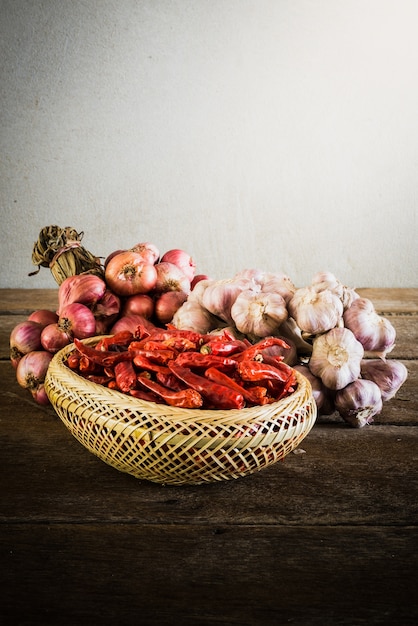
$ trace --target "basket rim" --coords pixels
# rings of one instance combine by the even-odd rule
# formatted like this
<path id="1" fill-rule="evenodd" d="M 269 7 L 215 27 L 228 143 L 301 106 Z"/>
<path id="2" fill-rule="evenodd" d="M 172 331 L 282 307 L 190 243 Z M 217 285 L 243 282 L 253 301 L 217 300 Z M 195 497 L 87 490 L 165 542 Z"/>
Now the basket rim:
<path id="1" fill-rule="evenodd" d="M 190 421 L 205 423 L 214 423 L 221 422 L 225 424 L 229 419 L 235 423 L 239 422 L 245 424 L 255 419 L 267 420 L 281 412 L 285 413 L 288 408 L 298 404 L 298 399 L 312 394 L 312 388 L 308 379 L 297 370 L 294 370 L 298 382 L 298 386 L 293 393 L 273 403 L 262 405 L 257 405 L 240 409 L 194 409 L 170 406 L 166 404 L 153 402 L 139 399 L 117 390 L 106 387 L 88 380 L 69 368 L 64 362 L 67 356 L 76 349 L 75 344 L 71 343 L 63 348 L 54 355 L 49 365 L 45 381 L 48 392 L 48 386 L 54 386 L 54 377 L 58 377 L 74 387 L 78 387 L 81 394 L 92 396 L 104 402 L 120 406 L 124 404 L 126 408 L 135 411 L 142 411 L 156 415 L 159 419 L 163 416 L 168 422 L 172 421 L 186 423 Z M 81 340 L 88 345 L 94 345 L 104 336 L 96 336 Z"/>

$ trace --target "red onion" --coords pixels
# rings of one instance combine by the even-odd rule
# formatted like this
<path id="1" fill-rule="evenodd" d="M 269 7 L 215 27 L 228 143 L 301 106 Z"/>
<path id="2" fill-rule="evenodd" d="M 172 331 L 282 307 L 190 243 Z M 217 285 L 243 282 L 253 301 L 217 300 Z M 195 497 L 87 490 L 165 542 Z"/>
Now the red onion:
<path id="1" fill-rule="evenodd" d="M 92 310 L 96 317 L 108 317 L 118 315 L 120 311 L 121 305 L 121 301 L 119 297 L 113 293 L 110 289 L 106 289 L 106 290 L 102 298 L 95 305 Z"/>
<path id="2" fill-rule="evenodd" d="M 35 311 L 28 316 L 28 321 L 35 321 L 43 326 L 47 326 L 49 324 L 58 322 L 58 316 L 56 312 L 45 309 L 40 309 Z"/>
<path id="3" fill-rule="evenodd" d="M 154 264 L 158 261 L 160 254 L 159 250 L 153 243 L 147 242 L 142 242 L 144 243 L 139 243 L 132 247 L 131 250 L 141 255 L 143 261 L 147 263 Z"/>
<path id="4" fill-rule="evenodd" d="M 148 330 L 155 330 L 155 325 L 144 317 L 137 315 L 130 315 L 119 318 L 109 331 L 109 334 L 115 334 L 120 331 L 127 330 L 131 332 L 135 335 L 137 330 L 139 326 L 141 326 Z"/>
<path id="5" fill-rule="evenodd" d="M 41 337 L 41 341 L 43 349 L 48 351 L 54 354 L 66 346 L 70 343 L 72 339 L 70 335 L 61 328 L 58 323 L 53 323 L 44 327 L 42 331 Z"/>
<path id="6" fill-rule="evenodd" d="M 408 371 L 406 367 L 402 362 L 395 360 L 369 359 L 361 360 L 361 374 L 362 378 L 372 381 L 377 384 L 381 391 L 383 402 L 393 398 L 408 376 Z"/>
<path id="7" fill-rule="evenodd" d="M 166 252 L 161 258 L 160 262 L 168 262 L 173 264 L 179 267 L 191 283 L 195 275 L 196 264 L 192 258 L 188 253 L 183 250 L 179 249 L 174 249 Z"/>
<path id="8" fill-rule="evenodd" d="M 62 330 L 74 337 L 81 339 L 94 336 L 96 327 L 96 320 L 91 310 L 85 305 L 78 303 L 72 303 L 63 308 L 61 312 L 58 324 L 61 330 Z"/>
<path id="9" fill-rule="evenodd" d="M 373 417 L 382 411 L 382 399 L 379 387 L 372 381 L 362 379 L 358 379 L 337 391 L 335 395 L 335 408 L 344 420 L 353 427 L 360 428 L 373 422 Z"/>
<path id="10" fill-rule="evenodd" d="M 34 399 L 37 403 L 41 405 L 46 406 L 50 404 L 50 401 L 46 392 L 45 387 L 43 383 L 41 383 L 37 388 L 32 390 L 31 392 Z"/>
<path id="11" fill-rule="evenodd" d="M 160 293 L 170 291 L 181 291 L 187 294 L 190 294 L 190 281 L 181 269 L 173 263 L 167 262 L 161 262 L 154 265 L 157 272 L 157 280 L 155 286 L 156 293 Z"/>
<path id="12" fill-rule="evenodd" d="M 181 291 L 169 291 L 161 294 L 157 299 L 155 303 L 155 317 L 160 324 L 164 325 L 172 321 L 174 315 L 181 306 L 187 299 L 187 294 Z"/>
<path id="13" fill-rule="evenodd" d="M 125 316 L 128 315 L 140 315 L 148 319 L 152 318 L 154 311 L 154 301 L 149 295 L 145 294 L 137 294 L 127 298 L 122 306 L 121 315 Z"/>
<path id="14" fill-rule="evenodd" d="M 22 387 L 31 391 L 36 389 L 44 382 L 49 364 L 53 357 L 53 356 L 50 352 L 43 350 L 38 351 L 33 351 L 26 354 L 20 360 L 16 370 L 16 377 L 18 384 Z"/>
<path id="15" fill-rule="evenodd" d="M 94 306 L 104 295 L 106 290 L 106 283 L 98 276 L 90 274 L 82 274 L 67 277 L 61 284 L 58 291 L 58 315 L 60 315 L 63 308 L 69 304 L 76 303 L 83 304 L 90 307 Z"/>
<path id="16" fill-rule="evenodd" d="M 41 336 L 43 326 L 37 322 L 25 320 L 16 325 L 11 332 L 10 337 L 10 357 L 12 361 L 16 361 L 23 355 L 33 351 L 42 349 Z"/>
<path id="17" fill-rule="evenodd" d="M 117 249 L 110 253 L 106 258 L 104 262 L 104 268 L 106 268 L 110 260 L 115 256 L 120 253 L 128 251 L 125 249 Z"/>
<path id="18" fill-rule="evenodd" d="M 130 296 L 136 294 L 149 292 L 155 287 L 157 279 L 157 272 L 154 265 L 145 261 L 139 253 L 132 251 L 127 251 L 115 255 L 109 262 L 105 271 L 105 278 L 108 286 L 117 296 Z"/>

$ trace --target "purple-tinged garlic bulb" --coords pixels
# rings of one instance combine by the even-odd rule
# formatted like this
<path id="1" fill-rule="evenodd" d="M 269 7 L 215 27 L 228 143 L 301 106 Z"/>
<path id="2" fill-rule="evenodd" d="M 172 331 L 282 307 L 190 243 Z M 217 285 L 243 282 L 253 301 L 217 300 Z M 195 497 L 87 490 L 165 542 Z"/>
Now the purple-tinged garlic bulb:
<path id="1" fill-rule="evenodd" d="M 406 380 L 408 376 L 408 371 L 406 367 L 402 362 L 395 360 L 369 359 L 364 359 L 361 363 L 361 378 L 373 381 L 380 389 L 383 401 L 386 401 L 394 397 L 397 392 Z"/>
<path id="2" fill-rule="evenodd" d="M 335 408 L 344 420 L 353 427 L 360 428 L 373 422 L 374 416 L 381 412 L 383 403 L 379 387 L 372 381 L 361 379 L 357 379 L 344 388 L 337 391 L 335 397 Z"/>
<path id="3" fill-rule="evenodd" d="M 388 319 L 378 315 L 372 302 L 366 298 L 358 298 L 352 302 L 351 306 L 345 311 L 343 317 L 345 326 L 350 329 L 361 344 L 366 352 L 371 352 L 383 358 L 392 350 L 395 344 L 396 333 L 395 329 Z"/>

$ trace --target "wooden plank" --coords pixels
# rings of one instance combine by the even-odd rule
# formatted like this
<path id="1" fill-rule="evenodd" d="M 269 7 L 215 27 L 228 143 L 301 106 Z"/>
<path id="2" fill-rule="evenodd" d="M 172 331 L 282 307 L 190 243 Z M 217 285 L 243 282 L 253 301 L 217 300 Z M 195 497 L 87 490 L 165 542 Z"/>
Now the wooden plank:
<path id="1" fill-rule="evenodd" d="M 176 525 L 168 517 L 163 523 L 150 525 L 74 524 L 3 525 L 0 540 L 2 560 L 0 570 L 1 597 L 0 616 L 5 625 L 41 623 L 45 626 L 54 625 L 66 626 L 99 624 L 106 626 L 112 624 L 151 626 L 196 625 L 276 626 L 289 623 L 299 626 L 329 626 L 378 625 L 415 626 L 418 618 L 416 583 L 418 537 L 416 527 L 330 526 L 279 527 L 275 525 L 199 524 Z"/>
<path id="2" fill-rule="evenodd" d="M 157 523 L 169 516 L 173 523 L 196 522 L 217 524 L 227 520 L 231 523 L 278 524 L 328 524 L 333 519 L 340 524 L 413 524 L 417 519 L 418 485 L 412 479 L 416 471 L 416 452 L 418 441 L 417 412 L 403 425 L 375 425 L 356 430 L 343 423 L 317 423 L 297 451 L 287 456 L 284 461 L 249 477 L 234 481 L 201 486 L 167 487 L 135 479 L 108 466 L 86 450 L 67 430 L 52 410 L 36 405 L 26 391 L 15 385 L 2 390 L 0 412 L 0 489 L 4 496 L 0 504 L 0 520 L 46 522 L 99 520 L 103 521 Z"/>
<path id="3" fill-rule="evenodd" d="M 58 284 L 56 289 L 0 289 L 0 315 L 7 314 L 13 314 L 28 315 L 38 309 L 44 308 L 52 310 L 56 310 L 58 303 Z"/>
<path id="4" fill-rule="evenodd" d="M 409 313 L 418 314 L 418 288 L 387 288 L 383 289 L 375 288 L 360 288 L 356 290 L 362 297 L 370 299 L 379 313 Z"/>

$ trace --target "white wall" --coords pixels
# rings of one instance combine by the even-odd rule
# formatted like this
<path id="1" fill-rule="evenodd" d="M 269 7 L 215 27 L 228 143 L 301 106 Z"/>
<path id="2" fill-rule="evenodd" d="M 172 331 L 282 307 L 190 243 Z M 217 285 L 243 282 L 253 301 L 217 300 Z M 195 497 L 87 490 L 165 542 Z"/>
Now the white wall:
<path id="1" fill-rule="evenodd" d="M 248 267 L 287 272 L 298 286 L 306 284 L 317 270 L 331 270 L 349 286 L 417 287 L 418 125 L 418 2 L 414 0 L 0 0 L 1 70 L 0 249 L 0 287 L 56 287 L 48 269 L 30 279 L 32 246 L 42 227 L 53 223 L 86 232 L 82 243 L 98 256 L 145 241 L 153 241 L 162 252 L 175 247 L 185 248 L 197 259 L 198 271 L 220 279 Z"/>

